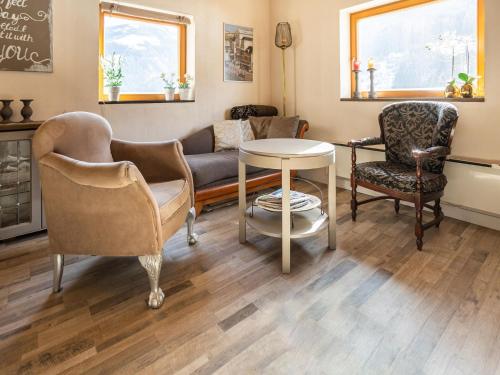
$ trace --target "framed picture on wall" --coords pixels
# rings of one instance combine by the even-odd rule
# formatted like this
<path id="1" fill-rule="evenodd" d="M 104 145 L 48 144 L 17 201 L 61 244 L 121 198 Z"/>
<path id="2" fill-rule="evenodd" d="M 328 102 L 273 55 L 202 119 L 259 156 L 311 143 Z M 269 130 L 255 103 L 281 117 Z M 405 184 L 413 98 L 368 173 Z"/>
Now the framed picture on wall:
<path id="1" fill-rule="evenodd" d="M 224 81 L 229 82 L 253 82 L 253 28 L 229 24 L 224 24 Z"/>
<path id="2" fill-rule="evenodd" d="M 5 27 L 0 28 L 0 70 L 7 71 L 48 72 L 53 72 L 52 45 L 52 23 L 51 0 L 27 0 L 19 1 L 5 0 L 0 0 L 0 5 L 1 17 L 3 19 Z"/>

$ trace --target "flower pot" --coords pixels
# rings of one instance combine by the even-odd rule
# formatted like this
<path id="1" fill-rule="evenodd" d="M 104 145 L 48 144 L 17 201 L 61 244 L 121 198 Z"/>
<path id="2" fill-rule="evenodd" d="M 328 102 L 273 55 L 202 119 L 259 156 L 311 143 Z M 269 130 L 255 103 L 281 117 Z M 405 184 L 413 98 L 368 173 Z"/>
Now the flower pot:
<path id="1" fill-rule="evenodd" d="M 461 87 L 460 91 L 463 98 L 473 98 L 474 94 L 474 89 L 472 84 L 466 83 Z"/>
<path id="2" fill-rule="evenodd" d="M 171 89 L 165 89 L 165 100 L 168 101 L 174 101 L 175 97 L 175 89 L 173 88 Z"/>
<path id="3" fill-rule="evenodd" d="M 456 84 L 451 84 L 451 83 L 447 85 L 447 86 L 444 93 L 446 98 L 456 98 L 460 96 L 460 90 Z"/>
<path id="4" fill-rule="evenodd" d="M 113 86 L 111 87 L 110 88 L 109 97 L 110 101 L 115 102 L 120 100 L 120 93 L 121 87 L 119 86 Z"/>
<path id="5" fill-rule="evenodd" d="M 190 87 L 189 89 L 179 89 L 179 96 L 181 101 L 186 101 L 193 100 L 193 91 Z"/>

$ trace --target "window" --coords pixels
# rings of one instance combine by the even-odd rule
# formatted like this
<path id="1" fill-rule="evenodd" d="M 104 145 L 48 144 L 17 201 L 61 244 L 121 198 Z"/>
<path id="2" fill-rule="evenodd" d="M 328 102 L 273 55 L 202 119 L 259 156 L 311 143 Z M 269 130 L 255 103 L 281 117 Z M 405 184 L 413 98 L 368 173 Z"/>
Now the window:
<path id="1" fill-rule="evenodd" d="M 483 0 L 403 0 L 351 14 L 351 59 L 355 58 L 365 63 L 372 57 L 376 65 L 375 84 L 379 97 L 441 97 L 447 82 L 462 72 L 481 77 L 477 82 L 479 95 L 484 96 L 484 15 Z M 363 93 L 369 90 L 369 74 L 360 74 L 360 89 Z M 350 85 L 354 91 L 353 81 Z"/>
<path id="2" fill-rule="evenodd" d="M 100 46 L 100 58 L 110 60 L 113 54 L 121 59 L 124 78 L 120 97 L 122 101 L 145 101 L 164 100 L 163 87 L 163 82 L 160 77 L 162 73 L 173 74 L 183 80 L 186 73 L 186 24 L 151 17 L 150 12 L 138 11 L 139 14 L 146 13 L 148 17 L 142 17 L 134 14 L 134 8 L 126 7 L 127 13 L 122 8 L 118 8 L 119 12 L 114 10 L 114 5 L 110 4 L 106 6 L 101 5 Z M 102 64 L 100 64 L 99 100 L 103 101 L 108 100 L 108 92 L 102 69 Z M 177 17 L 171 16 L 174 21 Z"/>

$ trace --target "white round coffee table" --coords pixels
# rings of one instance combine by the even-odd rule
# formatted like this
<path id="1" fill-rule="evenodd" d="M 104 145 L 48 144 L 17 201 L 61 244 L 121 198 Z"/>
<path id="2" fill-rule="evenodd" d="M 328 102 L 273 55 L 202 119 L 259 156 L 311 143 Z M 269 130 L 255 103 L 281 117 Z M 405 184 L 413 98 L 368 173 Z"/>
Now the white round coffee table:
<path id="1" fill-rule="evenodd" d="M 335 159 L 335 147 L 329 143 L 300 139 L 264 139 L 246 142 L 240 145 L 239 154 L 239 233 L 240 243 L 246 243 L 246 228 L 247 224 L 260 233 L 265 235 L 282 239 L 282 273 L 290 273 L 290 240 L 294 238 L 303 238 L 313 236 L 324 230 L 328 229 L 329 239 L 329 248 L 334 250 L 336 246 L 336 182 Z M 294 215 L 294 224 L 291 228 L 290 199 L 290 170 L 304 170 L 322 168 L 328 167 L 328 210 L 327 214 L 318 208 Z M 260 209 L 254 210 L 252 216 L 247 208 L 246 183 L 246 165 L 269 169 L 282 170 L 282 207 L 281 220 L 276 214 Z"/>

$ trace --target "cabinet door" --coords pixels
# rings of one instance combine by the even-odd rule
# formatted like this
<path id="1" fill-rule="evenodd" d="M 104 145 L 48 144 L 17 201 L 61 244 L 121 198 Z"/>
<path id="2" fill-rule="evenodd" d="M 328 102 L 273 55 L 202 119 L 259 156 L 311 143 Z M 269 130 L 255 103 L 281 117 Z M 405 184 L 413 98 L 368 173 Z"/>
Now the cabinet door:
<path id="1" fill-rule="evenodd" d="M 32 130 L 31 131 L 12 132 L 0 133 L 0 239 L 5 239 L 36 231 L 41 229 L 41 201 L 39 179 L 37 167 L 33 160 L 31 139 L 33 134 Z"/>

